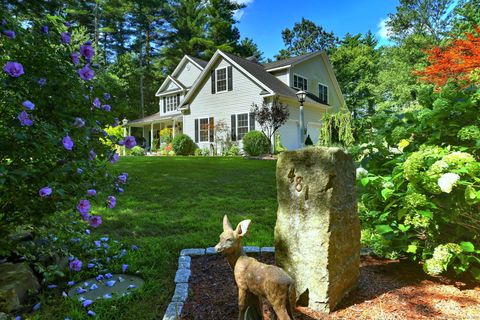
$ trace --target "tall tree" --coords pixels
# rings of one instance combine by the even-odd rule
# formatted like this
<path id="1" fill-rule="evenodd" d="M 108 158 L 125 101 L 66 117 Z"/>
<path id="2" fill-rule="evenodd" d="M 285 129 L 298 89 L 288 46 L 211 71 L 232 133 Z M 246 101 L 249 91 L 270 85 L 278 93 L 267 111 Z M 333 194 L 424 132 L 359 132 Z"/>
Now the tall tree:
<path id="1" fill-rule="evenodd" d="M 328 50 L 335 47 L 337 45 L 338 41 L 337 37 L 331 32 L 325 31 L 322 26 L 317 24 L 310 20 L 302 18 L 301 22 L 295 23 L 292 29 L 287 28 L 282 31 L 282 37 L 285 45 L 285 49 L 280 50 L 279 54 L 275 56 L 277 60 L 285 59 L 294 56 L 300 55 L 311 52 L 323 50 Z"/>
<path id="2" fill-rule="evenodd" d="M 242 57 L 255 59 L 257 62 L 261 62 L 264 60 L 263 57 L 263 52 L 259 49 L 257 45 L 252 39 L 247 37 L 247 38 L 242 39 L 238 45 L 235 53 Z"/>

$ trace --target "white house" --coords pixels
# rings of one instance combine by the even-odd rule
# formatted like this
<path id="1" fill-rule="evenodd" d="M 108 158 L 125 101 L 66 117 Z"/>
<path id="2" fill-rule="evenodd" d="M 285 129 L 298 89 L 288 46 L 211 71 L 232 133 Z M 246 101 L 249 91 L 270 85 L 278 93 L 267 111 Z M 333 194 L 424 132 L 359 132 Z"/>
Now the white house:
<path id="1" fill-rule="evenodd" d="M 322 115 L 327 112 L 337 112 L 345 103 L 343 97 L 327 55 L 323 52 L 315 52 L 284 60 L 261 64 L 218 50 L 208 62 L 191 56 L 185 55 L 173 72 L 162 84 L 155 95 L 159 97 L 159 112 L 127 123 L 128 131 L 132 127 L 141 127 L 148 146 L 152 146 L 153 138 L 157 136 L 160 129 L 171 127 L 174 135 L 184 133 L 188 135 L 202 148 L 212 148 L 218 135 L 213 132 L 215 125 L 221 122 L 227 125 L 230 138 L 241 146 L 242 137 L 250 130 L 260 130 L 259 124 L 255 122 L 250 110 L 253 104 L 261 105 L 263 101 L 270 103 L 274 97 L 278 97 L 280 102 L 287 105 L 290 113 L 289 120 L 279 130 L 281 142 L 287 149 L 292 150 L 301 147 L 299 119 L 300 114 L 299 110 L 300 104 L 297 99 L 296 92 L 302 89 L 308 93 L 304 105 L 304 116 L 307 133 L 315 144 L 318 139 Z"/>

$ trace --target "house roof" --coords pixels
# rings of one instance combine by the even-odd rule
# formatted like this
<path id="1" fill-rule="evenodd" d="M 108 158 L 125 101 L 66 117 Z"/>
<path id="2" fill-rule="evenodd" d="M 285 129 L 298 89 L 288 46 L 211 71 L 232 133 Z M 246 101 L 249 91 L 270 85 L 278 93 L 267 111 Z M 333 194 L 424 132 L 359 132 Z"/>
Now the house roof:
<path id="1" fill-rule="evenodd" d="M 158 112 L 156 113 L 151 115 L 145 116 L 145 117 L 129 121 L 128 121 L 127 125 L 137 124 L 146 123 L 150 123 L 156 121 L 173 119 L 173 118 L 178 115 L 172 115 L 160 116 L 160 112 Z"/>
<path id="2" fill-rule="evenodd" d="M 312 57 L 321 53 L 323 52 L 321 51 L 317 51 L 309 53 L 290 58 L 282 60 L 272 62 L 264 64 L 263 67 L 267 70 L 271 69 L 284 67 L 299 63 L 300 62 L 308 59 Z"/>
<path id="3" fill-rule="evenodd" d="M 208 63 L 208 61 L 203 60 L 199 58 L 188 55 L 186 55 L 187 57 L 195 62 L 203 68 L 205 68 L 205 67 Z"/>

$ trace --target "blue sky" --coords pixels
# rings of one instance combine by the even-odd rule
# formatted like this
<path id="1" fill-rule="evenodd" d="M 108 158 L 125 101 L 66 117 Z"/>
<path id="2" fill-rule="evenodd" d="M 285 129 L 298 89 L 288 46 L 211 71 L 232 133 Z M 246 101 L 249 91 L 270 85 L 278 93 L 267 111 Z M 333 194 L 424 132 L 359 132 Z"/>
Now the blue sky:
<path id="1" fill-rule="evenodd" d="M 375 34 L 381 43 L 385 44 L 389 41 L 385 38 L 387 33 L 384 22 L 387 17 L 388 13 L 394 13 L 398 0 L 269 0 L 236 0 L 248 6 L 236 15 L 239 20 L 238 26 L 242 37 L 248 37 L 253 39 L 264 53 L 264 58 L 272 58 L 278 51 L 284 47 L 280 32 L 286 27 L 290 28 L 304 17 L 324 27 L 325 31 L 333 31 L 338 37 L 342 37 L 347 33 L 355 34 L 360 33 L 366 33 L 369 29 Z"/>

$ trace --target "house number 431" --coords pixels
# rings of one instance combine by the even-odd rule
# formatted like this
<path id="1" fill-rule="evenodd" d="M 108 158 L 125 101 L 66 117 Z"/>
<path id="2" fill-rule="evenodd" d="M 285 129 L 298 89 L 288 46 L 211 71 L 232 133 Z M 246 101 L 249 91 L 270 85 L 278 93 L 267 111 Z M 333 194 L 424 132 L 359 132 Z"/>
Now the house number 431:
<path id="1" fill-rule="evenodd" d="M 295 184 L 295 189 L 297 192 L 301 192 L 304 188 L 303 183 L 303 177 L 301 176 L 296 176 L 295 174 L 295 170 L 293 167 L 289 172 L 287 177 L 289 178 L 289 182 Z M 308 185 L 305 185 L 305 200 L 308 200 L 308 193 L 309 189 Z"/>

